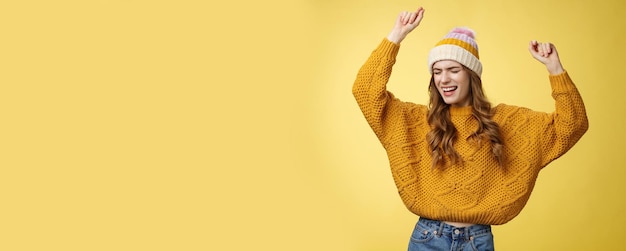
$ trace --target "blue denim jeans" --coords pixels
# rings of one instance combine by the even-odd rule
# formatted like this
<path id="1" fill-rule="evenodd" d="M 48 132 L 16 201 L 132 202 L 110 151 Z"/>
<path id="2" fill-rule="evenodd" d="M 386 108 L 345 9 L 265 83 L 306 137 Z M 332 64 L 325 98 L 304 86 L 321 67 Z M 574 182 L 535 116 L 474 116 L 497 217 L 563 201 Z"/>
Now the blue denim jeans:
<path id="1" fill-rule="evenodd" d="M 423 250 L 460 251 L 494 251 L 493 236 L 491 230 L 491 226 L 487 225 L 474 225 L 461 228 L 446 224 L 441 221 L 432 220 L 424 218 L 420 218 L 416 224 L 410 240 L 408 250 L 411 251 Z"/>

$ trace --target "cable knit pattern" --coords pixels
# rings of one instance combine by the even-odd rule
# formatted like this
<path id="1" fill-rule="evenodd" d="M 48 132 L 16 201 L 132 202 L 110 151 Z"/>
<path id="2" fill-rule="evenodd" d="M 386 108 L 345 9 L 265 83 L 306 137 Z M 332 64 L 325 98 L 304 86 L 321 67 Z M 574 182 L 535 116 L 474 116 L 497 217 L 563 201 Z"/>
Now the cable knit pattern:
<path id="1" fill-rule="evenodd" d="M 450 108 L 451 119 L 458 131 L 458 139 L 454 146 L 464 160 L 454 165 L 444 155 L 444 167 L 432 169 L 432 161 L 426 135 L 431 129 L 427 121 L 428 108 L 424 105 L 401 101 L 385 89 L 399 50 L 398 45 L 384 39 L 360 70 L 353 86 L 353 94 L 368 123 L 386 150 L 389 159 L 392 175 L 402 201 L 410 211 L 420 216 L 436 220 L 495 225 L 504 224 L 518 215 L 525 205 L 532 191 L 539 171 L 548 164 L 568 151 L 586 132 L 588 125 L 584 104 L 575 86 L 566 72 L 549 77 L 556 106 L 555 113 L 536 112 L 526 108 L 500 104 L 493 108 L 495 113 L 493 119 L 499 124 L 504 142 L 505 167 L 500 167 L 491 153 L 490 145 L 486 142 L 471 140 L 470 134 L 475 131 L 478 125 L 471 113 L 471 107 Z"/>

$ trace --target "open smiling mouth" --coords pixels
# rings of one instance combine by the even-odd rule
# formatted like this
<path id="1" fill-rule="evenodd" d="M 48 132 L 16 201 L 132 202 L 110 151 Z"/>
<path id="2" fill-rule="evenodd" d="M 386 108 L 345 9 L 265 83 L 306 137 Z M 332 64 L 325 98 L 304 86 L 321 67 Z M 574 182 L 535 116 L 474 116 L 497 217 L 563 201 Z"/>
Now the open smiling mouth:
<path id="1" fill-rule="evenodd" d="M 450 87 L 443 87 L 441 88 L 444 93 L 444 95 L 448 96 L 452 95 L 457 88 L 457 86 L 452 86 Z"/>

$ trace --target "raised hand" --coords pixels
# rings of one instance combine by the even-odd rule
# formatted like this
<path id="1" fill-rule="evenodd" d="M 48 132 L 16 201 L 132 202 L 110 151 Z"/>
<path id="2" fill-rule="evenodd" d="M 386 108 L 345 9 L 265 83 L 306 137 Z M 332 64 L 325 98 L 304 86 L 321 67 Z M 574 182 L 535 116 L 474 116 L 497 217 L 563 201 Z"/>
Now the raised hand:
<path id="1" fill-rule="evenodd" d="M 529 42 L 529 50 L 532 56 L 547 67 L 548 70 L 551 75 L 561 74 L 564 70 L 561 64 L 559 56 L 555 46 L 549 42 L 543 43 L 538 42 L 535 40 Z"/>
<path id="2" fill-rule="evenodd" d="M 394 43 L 398 44 L 412 31 L 418 26 L 422 19 L 424 15 L 424 8 L 420 7 L 414 12 L 410 12 L 404 11 L 399 14 L 396 20 L 394 27 L 390 33 L 387 37 L 387 39 Z"/>

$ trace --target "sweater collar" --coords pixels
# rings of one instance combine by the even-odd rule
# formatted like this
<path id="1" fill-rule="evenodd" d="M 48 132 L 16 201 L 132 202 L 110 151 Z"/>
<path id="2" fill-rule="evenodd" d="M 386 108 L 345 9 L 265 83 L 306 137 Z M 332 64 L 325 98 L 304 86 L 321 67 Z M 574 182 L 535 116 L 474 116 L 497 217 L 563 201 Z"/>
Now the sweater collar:
<path id="1" fill-rule="evenodd" d="M 472 108 L 471 106 L 467 106 L 461 107 L 451 106 L 449 110 L 451 116 L 464 116 L 471 115 L 472 113 Z"/>

